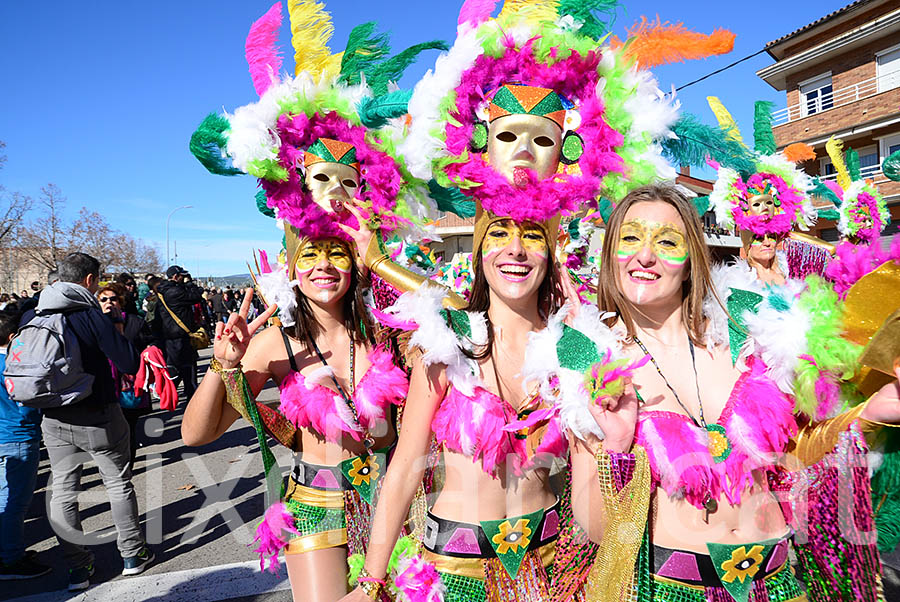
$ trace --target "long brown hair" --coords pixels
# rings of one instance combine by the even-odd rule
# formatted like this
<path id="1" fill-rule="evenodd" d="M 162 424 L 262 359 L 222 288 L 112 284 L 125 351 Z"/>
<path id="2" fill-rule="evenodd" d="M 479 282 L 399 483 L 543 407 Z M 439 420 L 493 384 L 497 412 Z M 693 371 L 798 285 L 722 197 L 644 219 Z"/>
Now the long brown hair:
<path id="1" fill-rule="evenodd" d="M 360 273 L 354 259 L 351 271 L 350 285 L 342 300 L 343 325 L 354 342 L 363 343 L 373 340 L 374 332 L 373 325 L 365 309 L 365 302 L 363 296 L 363 277 Z M 297 303 L 293 311 L 295 323 L 293 327 L 285 327 L 285 331 L 294 338 L 300 341 L 310 355 L 314 353 L 315 341 L 321 330 L 321 326 L 316 320 L 310 306 L 309 298 L 301 290 L 297 285 L 293 287 Z"/>
<path id="2" fill-rule="evenodd" d="M 601 312 L 614 312 L 624 322 L 629 338 L 635 335 L 633 312 L 640 313 L 640 308 L 634 306 L 622 294 L 618 270 L 617 251 L 620 229 L 629 207 L 642 202 L 664 202 L 675 208 L 684 223 L 689 254 L 689 276 L 682 284 L 682 321 L 692 342 L 696 345 L 703 345 L 706 323 L 703 311 L 703 304 L 709 292 L 715 293 L 710 273 L 711 257 L 704 238 L 701 222 L 691 202 L 674 186 L 657 184 L 640 187 L 631 192 L 618 204 L 609 217 L 602 248 L 598 290 L 598 305 Z"/>
<path id="3" fill-rule="evenodd" d="M 559 310 L 565 304 L 565 298 L 560 285 L 560 272 L 553 257 L 548 255 L 548 268 L 544 278 L 538 290 L 538 309 L 542 317 L 546 319 L 553 313 Z M 471 289 L 467 311 L 480 312 L 487 312 L 490 306 L 490 288 L 485 276 L 479 244 L 477 249 L 473 249 L 472 259 L 473 275 L 473 284 Z M 494 341 L 494 333 L 492 323 L 486 319 L 487 329 L 487 341 L 484 346 L 473 352 L 463 349 L 463 353 L 472 359 L 481 360 L 490 356 Z M 546 237 L 556 233 L 545 233 Z M 452 315 L 448 314 L 448 319 L 452 321 Z"/>

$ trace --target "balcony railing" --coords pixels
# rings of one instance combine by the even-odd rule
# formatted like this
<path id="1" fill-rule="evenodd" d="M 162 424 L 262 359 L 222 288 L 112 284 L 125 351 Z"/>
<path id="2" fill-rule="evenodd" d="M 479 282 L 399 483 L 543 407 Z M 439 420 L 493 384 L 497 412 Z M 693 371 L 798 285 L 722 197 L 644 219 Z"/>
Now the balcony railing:
<path id="1" fill-rule="evenodd" d="M 773 112 L 774 125 L 781 125 L 792 122 L 805 117 L 820 113 L 864 99 L 889 90 L 900 87 L 900 73 L 889 73 L 881 76 L 868 79 L 826 94 L 821 94 L 816 98 L 805 100 L 797 104 Z"/>
<path id="2" fill-rule="evenodd" d="M 882 176 L 880 165 L 874 165 L 872 166 L 864 167 L 860 169 L 860 174 L 863 179 L 871 179 L 877 182 L 887 179 Z M 819 176 L 822 181 L 835 181 L 837 178 L 837 173 Z"/>

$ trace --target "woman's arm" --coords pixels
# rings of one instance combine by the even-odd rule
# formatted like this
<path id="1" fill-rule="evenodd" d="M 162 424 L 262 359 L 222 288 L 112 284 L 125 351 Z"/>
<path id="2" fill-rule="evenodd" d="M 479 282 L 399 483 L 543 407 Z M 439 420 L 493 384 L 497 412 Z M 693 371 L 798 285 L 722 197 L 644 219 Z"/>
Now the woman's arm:
<path id="1" fill-rule="evenodd" d="M 276 310 L 274 304 L 249 325 L 245 320 L 253 290 L 249 288 L 240 312 L 231 315 L 227 324 L 217 323 L 214 345 L 214 356 L 222 366 L 223 370 L 233 369 L 241 365 L 254 399 L 271 376 L 269 368 L 270 353 L 273 337 L 280 337 L 277 328 L 271 327 L 256 337 L 251 336 Z M 226 390 L 221 376 L 209 368 L 188 404 L 183 417 L 181 430 L 184 443 L 189 446 L 205 445 L 219 438 L 241 414 L 226 403 Z"/>
<path id="2" fill-rule="evenodd" d="M 414 362 L 407 401 L 403 411 L 402 424 L 397 447 L 385 475 L 372 526 L 364 568 L 372 577 L 385 578 L 391 554 L 423 476 L 432 434 L 431 423 L 436 410 L 446 391 L 447 383 L 444 366 L 438 364 L 426 367 L 419 356 Z M 367 596 L 360 590 L 356 590 L 346 599 L 367 600 Z"/>

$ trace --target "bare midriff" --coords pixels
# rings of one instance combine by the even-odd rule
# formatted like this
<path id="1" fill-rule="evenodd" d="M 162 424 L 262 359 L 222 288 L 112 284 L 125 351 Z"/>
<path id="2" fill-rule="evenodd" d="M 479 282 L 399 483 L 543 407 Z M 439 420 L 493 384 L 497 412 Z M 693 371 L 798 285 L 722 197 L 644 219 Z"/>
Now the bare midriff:
<path id="1" fill-rule="evenodd" d="M 552 506 L 557 500 L 549 484 L 550 470 L 542 467 L 526 470 L 520 477 L 505 469 L 506 464 L 499 464 L 497 470 L 499 475 L 496 479 L 483 471 L 480 462 L 460 453 L 445 451 L 443 455 L 446 473 L 444 485 L 431 510 L 433 514 L 442 518 L 459 522 L 474 523 L 484 520 L 497 520 L 502 518 L 519 516 Z"/>
<path id="2" fill-rule="evenodd" d="M 345 435 L 343 445 L 328 441 L 318 433 L 309 429 L 298 429 L 295 439 L 294 451 L 299 453 L 304 462 L 322 466 L 334 466 L 345 460 L 355 457 L 366 455 L 366 449 L 362 442 L 358 442 Z M 375 443 L 374 450 L 380 450 L 389 446 L 397 439 L 392 427 L 388 425 L 386 435 L 379 437 L 375 437 Z"/>

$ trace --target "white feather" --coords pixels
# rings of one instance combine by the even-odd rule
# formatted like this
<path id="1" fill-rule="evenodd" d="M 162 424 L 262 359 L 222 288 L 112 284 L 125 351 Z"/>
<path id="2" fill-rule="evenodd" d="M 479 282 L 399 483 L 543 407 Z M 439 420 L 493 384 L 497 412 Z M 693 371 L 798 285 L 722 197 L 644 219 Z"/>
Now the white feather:
<path id="1" fill-rule="evenodd" d="M 286 270 L 280 267 L 269 273 L 264 273 L 257 276 L 258 288 L 263 298 L 270 304 L 276 304 L 279 309 L 279 319 L 283 325 L 289 327 L 295 325 L 294 312 L 296 308 L 296 296 L 292 286 L 299 285 L 299 281 L 288 281 Z"/>

